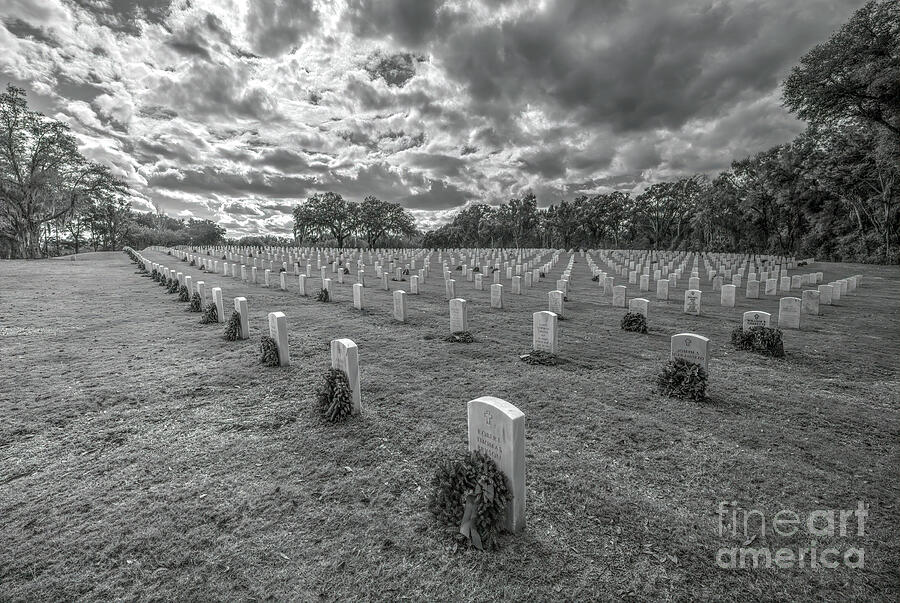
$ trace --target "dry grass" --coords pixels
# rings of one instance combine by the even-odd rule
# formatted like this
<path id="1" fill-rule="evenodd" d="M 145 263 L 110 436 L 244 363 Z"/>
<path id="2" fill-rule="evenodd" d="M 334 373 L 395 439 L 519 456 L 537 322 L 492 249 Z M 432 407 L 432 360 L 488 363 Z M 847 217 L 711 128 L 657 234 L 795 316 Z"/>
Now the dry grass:
<path id="1" fill-rule="evenodd" d="M 704 317 L 684 316 L 679 311 L 686 278 L 667 303 L 651 303 L 648 335 L 620 331 L 621 310 L 601 296 L 582 257 L 576 260 L 560 341 L 562 366 L 530 366 L 518 359 L 531 348 L 531 311 L 543 310 L 564 261 L 535 289 L 505 298 L 506 309 L 490 310 L 489 295 L 457 277 L 457 294 L 469 300 L 473 345 L 448 344 L 449 318 L 436 260 L 421 296 L 408 296 L 409 323 L 393 322 L 391 293 L 367 287 L 365 314 L 353 310 L 350 276 L 327 305 L 298 296 L 295 276 L 287 293 L 246 284 L 206 273 L 201 279 L 223 287 L 227 305 L 239 294 L 249 298 L 251 339 L 233 342 L 222 340 L 223 325 L 203 325 L 160 287 L 137 274 L 122 253 L 89 262 L 0 262 L 0 600 L 127 599 L 430 599 L 434 600 L 711 599 L 834 599 L 896 600 L 900 592 L 898 353 L 898 273 L 894 268 L 821 264 L 806 269 L 824 271 L 828 280 L 860 272 L 868 276 L 862 290 L 785 335 L 786 359 L 777 360 L 731 349 L 728 335 L 746 308 L 777 312 L 777 298 L 751 304 L 739 293 L 737 309 L 721 309 L 705 294 Z M 426 512 L 426 495 L 436 456 L 466 448 L 466 401 L 482 395 L 503 397 L 525 411 L 527 424 L 527 529 L 493 554 L 457 549 Z M 716 548 L 742 544 L 717 536 L 716 506 L 729 500 L 768 511 L 855 508 L 859 499 L 871 505 L 866 534 L 836 545 L 865 547 L 865 570 L 721 570 L 713 563 Z M 669 335 L 690 330 L 712 338 L 710 402 L 702 405 L 664 398 L 654 391 L 653 378 L 667 356 Z M 329 362 L 328 342 L 346 336 L 359 344 L 365 414 L 337 426 L 321 421 L 315 407 L 315 390 Z M 260 367 L 257 347 L 270 310 L 288 315 L 292 368 Z M 196 277 L 200 271 L 163 254 L 147 254 Z M 770 547 L 806 545 L 809 537 L 769 538 Z"/>

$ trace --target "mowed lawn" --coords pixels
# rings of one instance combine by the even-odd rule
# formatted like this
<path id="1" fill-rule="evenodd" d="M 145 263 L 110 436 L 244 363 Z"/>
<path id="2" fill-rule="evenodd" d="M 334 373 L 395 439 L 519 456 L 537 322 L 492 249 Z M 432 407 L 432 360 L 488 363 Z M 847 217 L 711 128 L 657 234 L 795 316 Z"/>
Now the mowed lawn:
<path id="1" fill-rule="evenodd" d="M 458 277 L 456 294 L 469 300 L 473 344 L 447 343 L 449 314 L 436 253 L 422 295 L 409 297 L 409 323 L 392 321 L 390 293 L 369 286 L 364 314 L 352 308 L 351 274 L 328 305 L 298 296 L 295 276 L 286 293 L 199 271 L 164 254 L 147 251 L 146 256 L 223 288 L 229 313 L 235 295 L 249 298 L 251 340 L 224 342 L 222 325 L 205 325 L 118 252 L 77 261 L 0 261 L 0 600 L 182 599 L 396 600 L 570 600 L 577 599 L 694 600 L 896 600 L 900 594 L 900 315 L 900 275 L 896 267 L 814 263 L 801 271 L 824 271 L 826 281 L 862 272 L 863 287 L 785 335 L 786 358 L 778 360 L 732 349 L 728 335 L 748 308 L 777 313 L 777 297 L 748 301 L 739 287 L 737 308 L 723 310 L 705 277 L 703 317 L 680 314 L 686 277 L 667 302 L 651 301 L 649 335 L 620 331 L 622 311 L 601 295 L 584 258 L 576 254 L 565 321 L 560 322 L 561 366 L 529 366 L 517 358 L 531 348 L 531 312 L 547 309 L 547 296 L 569 258 L 565 253 L 548 279 L 519 297 L 507 293 L 504 310 L 491 310 L 488 293 Z M 427 494 L 436 459 L 466 450 L 466 402 L 485 394 L 511 401 L 527 415 L 527 529 L 503 540 L 500 550 L 481 552 L 460 547 L 427 511 Z M 743 545 L 745 541 L 717 533 L 720 500 L 773 515 L 780 510 L 855 509 L 859 500 L 870 507 L 863 537 L 764 536 L 752 546 L 864 548 L 864 569 L 719 569 L 716 550 Z M 329 362 L 329 340 L 348 336 L 359 344 L 364 414 L 343 425 L 323 424 L 314 407 L 315 391 Z M 688 330 L 711 338 L 710 401 L 701 405 L 656 394 L 653 378 L 668 356 L 670 335 Z M 264 368 L 258 362 L 258 342 L 270 310 L 287 314 L 292 367 Z"/>

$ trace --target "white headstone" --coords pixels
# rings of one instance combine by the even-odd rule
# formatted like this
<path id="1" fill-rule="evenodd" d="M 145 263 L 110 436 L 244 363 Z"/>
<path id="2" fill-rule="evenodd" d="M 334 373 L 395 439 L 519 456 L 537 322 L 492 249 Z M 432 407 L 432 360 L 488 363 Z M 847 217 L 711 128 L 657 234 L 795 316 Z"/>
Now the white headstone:
<path id="1" fill-rule="evenodd" d="M 558 319 L 557 314 L 547 311 L 543 311 L 533 313 L 533 338 L 532 349 L 538 351 L 544 351 L 553 354 L 558 353 Z"/>
<path id="2" fill-rule="evenodd" d="M 450 318 L 450 332 L 453 333 L 468 331 L 468 310 L 466 300 L 459 298 L 449 300 Z"/>
<path id="3" fill-rule="evenodd" d="M 512 404 L 495 397 L 485 396 L 469 401 L 467 407 L 469 450 L 480 452 L 493 460 L 509 481 L 512 498 L 507 508 L 506 519 L 506 529 L 513 533 L 521 531 L 525 526 L 525 505 L 526 501 L 525 472 L 525 433 L 524 414 Z"/>
<path id="4" fill-rule="evenodd" d="M 353 406 L 353 414 L 357 415 L 361 413 L 361 396 L 358 353 L 358 347 L 351 339 L 335 339 L 331 341 L 331 362 L 332 368 L 340 370 L 344 372 L 348 380 L 352 396 Z"/>
<path id="5" fill-rule="evenodd" d="M 288 345 L 288 341 L 286 317 L 283 312 L 271 312 L 268 314 L 269 330 L 269 334 L 275 341 L 278 347 L 279 363 L 280 366 L 290 366 L 290 357 Z"/>
<path id="6" fill-rule="evenodd" d="M 781 328 L 796 329 L 800 329 L 801 321 L 801 299 L 794 297 L 782 297 L 779 302 L 779 307 L 778 326 Z"/>
<path id="7" fill-rule="evenodd" d="M 708 370 L 708 353 L 709 339 L 705 337 L 689 333 L 682 333 L 671 336 L 670 355 L 671 360 L 679 359 L 683 359 L 693 363 L 701 365 L 704 369 Z"/>
<path id="8" fill-rule="evenodd" d="M 742 329 L 745 330 L 756 327 L 769 327 L 771 322 L 771 314 L 766 312 L 758 311 L 748 311 L 743 313 Z"/>
<path id="9" fill-rule="evenodd" d="M 239 313 L 240 319 L 240 339 L 249 339 L 249 327 L 248 304 L 247 299 L 243 297 L 236 297 L 234 300 L 234 310 Z"/>

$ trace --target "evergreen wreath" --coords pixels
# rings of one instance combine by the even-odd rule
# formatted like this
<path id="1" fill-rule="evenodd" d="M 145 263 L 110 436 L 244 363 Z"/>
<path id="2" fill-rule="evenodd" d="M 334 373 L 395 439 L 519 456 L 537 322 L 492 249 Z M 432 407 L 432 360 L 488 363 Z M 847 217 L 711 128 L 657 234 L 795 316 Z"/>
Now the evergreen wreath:
<path id="1" fill-rule="evenodd" d="M 275 339 L 269 336 L 263 335 L 260 342 L 260 353 L 261 351 L 260 361 L 263 365 L 272 367 L 279 366 L 280 363 L 278 349 Z"/>
<path id="2" fill-rule="evenodd" d="M 206 307 L 204 314 L 200 320 L 201 324 L 209 324 L 218 322 L 218 310 L 216 305 L 214 302 L 210 302 Z"/>
<path id="3" fill-rule="evenodd" d="M 621 330 L 646 334 L 648 331 L 646 316 L 638 312 L 627 312 L 623 317 L 621 321 Z"/>
<path id="4" fill-rule="evenodd" d="M 474 343 L 475 339 L 473 335 L 468 331 L 461 331 L 452 333 L 444 340 L 452 343 Z"/>
<path id="5" fill-rule="evenodd" d="M 228 341 L 235 341 L 241 338 L 241 317 L 239 312 L 235 310 L 232 313 L 226 325 L 224 333 L 224 338 Z"/>
<path id="6" fill-rule="evenodd" d="M 506 477 L 493 460 L 479 452 L 470 452 L 456 459 L 447 459 L 439 464 L 432 479 L 429 500 L 429 509 L 441 524 L 453 526 L 461 536 L 479 550 L 483 550 L 485 545 L 497 547 L 497 534 L 503 532 L 507 506 L 513 497 Z"/>
<path id="7" fill-rule="evenodd" d="M 353 409 L 352 393 L 347 375 L 341 369 L 330 368 L 325 373 L 323 383 L 317 391 L 317 401 L 319 410 L 323 418 L 330 422 L 340 422 L 352 415 Z"/>
<path id="8" fill-rule="evenodd" d="M 701 365 L 680 358 L 673 360 L 667 361 L 656 379 L 657 385 L 662 393 L 669 396 L 697 401 L 702 401 L 706 399 L 706 391 L 708 383 L 708 373 Z"/>
<path id="9" fill-rule="evenodd" d="M 179 288 L 178 293 L 178 302 L 190 302 L 190 296 L 186 285 L 182 284 Z"/>
<path id="10" fill-rule="evenodd" d="M 323 288 L 318 291 L 315 297 L 316 301 L 323 302 L 328 302 L 330 299 L 329 291 Z"/>
<path id="11" fill-rule="evenodd" d="M 190 304 L 188 310 L 190 312 L 202 312 L 202 301 L 199 293 L 194 292 L 190 299 Z"/>
<path id="12" fill-rule="evenodd" d="M 561 359 L 557 355 L 541 350 L 533 350 L 527 354 L 521 355 L 519 359 L 531 365 L 538 365 L 555 366 L 562 363 Z"/>

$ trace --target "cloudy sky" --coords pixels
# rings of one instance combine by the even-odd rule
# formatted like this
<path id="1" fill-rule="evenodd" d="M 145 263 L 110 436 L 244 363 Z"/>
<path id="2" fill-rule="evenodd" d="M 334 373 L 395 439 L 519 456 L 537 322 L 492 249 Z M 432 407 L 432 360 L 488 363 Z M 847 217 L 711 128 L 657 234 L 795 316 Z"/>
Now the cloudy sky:
<path id="1" fill-rule="evenodd" d="M 445 221 L 460 207 L 473 201 L 499 202 L 533 189 L 542 207 L 580 193 L 639 190 L 653 182 L 696 172 L 714 173 L 735 159 L 789 140 L 804 127 L 780 107 L 780 82 L 804 52 L 840 26 L 862 2 L 857 0 L 676 1 L 672 0 L 223 0 L 0 0 L 0 83 L 25 87 L 32 107 L 70 123 L 89 158 L 109 164 L 134 187 L 136 209 L 159 207 L 169 215 L 215 219 L 233 236 L 263 232 L 283 234 L 290 230 L 290 207 L 314 192 L 331 190 L 358 201 L 368 194 L 409 207 L 424 228 Z"/>

